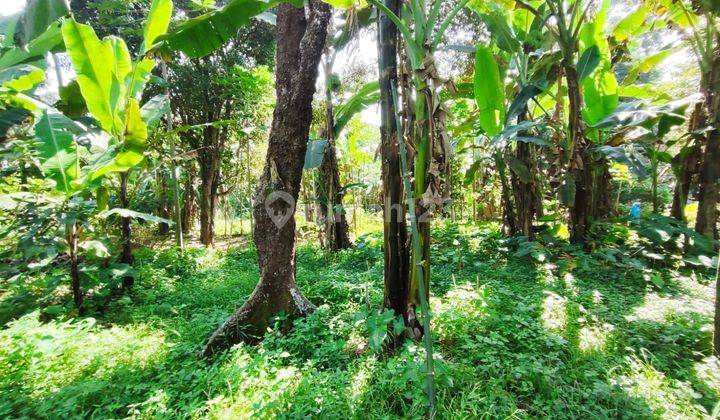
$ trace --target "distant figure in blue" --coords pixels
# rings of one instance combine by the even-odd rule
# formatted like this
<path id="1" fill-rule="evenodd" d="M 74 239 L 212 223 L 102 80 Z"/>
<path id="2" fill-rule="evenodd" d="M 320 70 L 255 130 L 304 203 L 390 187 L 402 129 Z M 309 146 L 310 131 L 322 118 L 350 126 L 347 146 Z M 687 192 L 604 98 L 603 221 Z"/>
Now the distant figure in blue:
<path id="1" fill-rule="evenodd" d="M 630 210 L 629 215 L 631 219 L 636 220 L 640 218 L 641 214 L 641 205 L 638 201 L 632 205 L 632 206 Z"/>

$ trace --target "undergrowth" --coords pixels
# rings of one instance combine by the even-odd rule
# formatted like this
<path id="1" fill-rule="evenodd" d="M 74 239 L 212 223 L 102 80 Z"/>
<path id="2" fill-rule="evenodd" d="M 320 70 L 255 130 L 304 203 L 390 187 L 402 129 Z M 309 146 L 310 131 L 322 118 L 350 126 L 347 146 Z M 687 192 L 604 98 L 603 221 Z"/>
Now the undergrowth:
<path id="1" fill-rule="evenodd" d="M 296 321 L 290 333 L 272 329 L 258 346 L 239 345 L 212 361 L 198 360 L 197 355 L 206 337 L 250 294 L 258 278 L 255 250 L 248 247 L 220 251 L 193 249 L 181 256 L 175 249 L 137 251 L 136 289 L 92 317 L 46 319 L 36 310 L 21 316 L 0 330 L 0 418 L 132 417 L 145 418 L 298 418 L 311 417 L 332 418 L 421 417 L 425 411 L 423 347 L 411 342 L 391 356 L 374 351 L 368 340 L 374 332 L 370 320 L 382 301 L 382 234 L 377 232 L 360 237 L 355 248 L 331 256 L 306 243 L 298 251 L 298 280 L 304 294 L 319 307 L 311 316 Z M 437 347 L 438 416 L 442 418 L 512 417 L 597 418 L 699 418 L 711 415 L 720 398 L 720 367 L 711 352 L 712 292 L 709 275 L 661 265 L 651 274 L 631 267 L 621 268 L 600 257 L 557 251 L 549 260 L 516 257 L 495 227 L 447 224 L 434 231 L 432 284 L 433 332 Z"/>

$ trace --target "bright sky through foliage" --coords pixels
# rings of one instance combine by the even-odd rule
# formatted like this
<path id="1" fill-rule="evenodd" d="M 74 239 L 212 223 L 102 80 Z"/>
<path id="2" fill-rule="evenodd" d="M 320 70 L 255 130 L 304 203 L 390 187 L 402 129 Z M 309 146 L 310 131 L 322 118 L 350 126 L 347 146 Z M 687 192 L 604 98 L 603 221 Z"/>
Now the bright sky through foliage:
<path id="1" fill-rule="evenodd" d="M 8 15 L 16 13 L 20 11 L 24 6 L 27 0 L 3 0 L 0 4 L 0 15 Z"/>

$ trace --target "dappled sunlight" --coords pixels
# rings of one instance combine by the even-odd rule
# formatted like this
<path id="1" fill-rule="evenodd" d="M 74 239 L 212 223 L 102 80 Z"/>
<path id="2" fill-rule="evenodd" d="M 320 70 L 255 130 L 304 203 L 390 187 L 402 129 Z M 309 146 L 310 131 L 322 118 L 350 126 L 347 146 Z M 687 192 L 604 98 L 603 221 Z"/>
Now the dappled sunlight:
<path id="1" fill-rule="evenodd" d="M 656 369 L 645 358 L 648 354 L 640 356 L 628 356 L 628 367 L 614 377 L 613 383 L 623 389 L 630 396 L 643 399 L 652 411 L 654 416 L 662 416 L 668 418 L 694 418 L 698 416 L 697 409 L 707 415 L 706 409 L 695 404 L 703 395 L 698 393 L 689 382 L 672 380 L 663 372 Z M 693 406 L 693 410 L 688 409 Z"/>
<path id="2" fill-rule="evenodd" d="M 600 352 L 604 351 L 608 337 L 614 330 L 614 326 L 608 323 L 600 325 L 586 325 L 580 328 L 578 335 L 578 345 L 580 350 L 586 353 L 596 352 Z"/>
<path id="3" fill-rule="evenodd" d="M 367 394 L 372 385 L 372 379 L 374 372 L 377 368 L 378 364 L 377 358 L 371 357 L 362 362 L 359 366 L 357 370 L 353 375 L 348 385 L 348 395 L 351 401 L 356 401 L 365 394 Z"/>
<path id="4" fill-rule="evenodd" d="M 143 369 L 157 362 L 166 356 L 165 335 L 161 332 L 142 324 L 104 328 L 100 326 L 91 317 L 75 322 L 41 324 L 37 319 L 37 313 L 32 313 L 15 322 L 0 334 L 0 361 L 15 361 L 4 367 L 1 381 L 20 378 L 26 392 L 39 404 L 51 404 L 50 400 L 44 400 L 58 394 L 71 394 L 73 389 L 79 389 L 101 391 L 103 387 L 113 381 L 113 377 L 118 371 L 129 372 Z M 15 340 L 22 336 L 23 346 L 8 346 L 11 337 Z M 65 365 L 67 369 L 55 369 L 60 364 Z"/>
<path id="5" fill-rule="evenodd" d="M 271 417 L 283 412 L 292 401 L 292 397 L 296 390 L 304 373 L 293 365 L 286 366 L 281 362 L 284 358 L 290 356 L 285 354 L 273 355 L 264 359 L 262 348 L 256 349 L 242 345 L 223 365 L 215 378 L 216 387 L 206 403 L 206 415 L 211 418 L 225 419 L 230 418 L 247 418 L 255 416 Z"/>
<path id="6" fill-rule="evenodd" d="M 714 291 L 712 286 L 703 286 L 698 284 L 695 290 L 705 294 L 704 298 L 699 296 L 697 292 L 689 295 L 669 296 L 656 292 L 647 293 L 644 297 L 641 305 L 634 309 L 632 313 L 626 316 L 626 319 L 630 321 L 637 320 L 664 321 L 669 313 L 689 313 L 691 312 L 709 314 L 713 314 L 713 302 L 707 299 L 707 296 L 714 296 Z"/>
<path id="7" fill-rule="evenodd" d="M 558 334 L 562 334 L 567 328 L 567 311 L 566 309 L 567 299 L 550 291 L 544 291 L 545 297 L 543 301 L 541 320 L 546 329 Z"/>
<path id="8" fill-rule="evenodd" d="M 452 340 L 466 334 L 474 334 L 478 325 L 488 313 L 488 301 L 493 292 L 489 286 L 482 286 L 477 288 L 472 285 L 460 285 L 452 288 L 441 298 L 432 299 L 432 310 L 434 314 L 433 323 L 433 329 L 442 341 Z"/>

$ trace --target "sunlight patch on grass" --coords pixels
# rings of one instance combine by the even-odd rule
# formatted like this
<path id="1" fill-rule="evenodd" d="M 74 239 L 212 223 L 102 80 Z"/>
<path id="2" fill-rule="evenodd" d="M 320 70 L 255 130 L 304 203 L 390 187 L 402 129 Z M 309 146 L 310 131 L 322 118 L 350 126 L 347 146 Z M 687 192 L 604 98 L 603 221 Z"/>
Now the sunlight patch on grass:
<path id="1" fill-rule="evenodd" d="M 274 417 L 285 411 L 292 401 L 293 396 L 302 378 L 302 372 L 295 366 L 282 366 L 282 355 L 278 358 L 271 356 L 265 357 L 263 349 L 258 349 L 242 346 L 236 352 L 231 359 L 226 362 L 221 371 L 216 383 L 223 385 L 215 391 L 220 393 L 211 397 L 207 402 L 207 410 L 206 417 L 216 419 L 245 418 L 267 418 Z M 252 355 L 247 352 L 257 353 Z"/>
<path id="2" fill-rule="evenodd" d="M 349 395 L 352 401 L 355 401 L 363 395 L 367 393 L 370 386 L 370 380 L 373 374 L 373 370 L 377 367 L 377 362 L 376 358 L 372 357 L 364 361 L 359 367 L 358 371 L 353 376 L 351 381 L 348 385 L 349 391 Z"/>
<path id="3" fill-rule="evenodd" d="M 707 410 L 699 404 L 699 400 L 703 396 L 694 389 L 690 383 L 670 378 L 664 373 L 656 369 L 652 365 L 639 357 L 628 356 L 628 367 L 625 373 L 615 379 L 615 383 L 625 390 L 628 395 L 644 402 L 656 415 L 665 418 L 698 418 L 698 412 L 707 414 Z"/>
<path id="4" fill-rule="evenodd" d="M 218 249 L 211 249 L 206 250 L 205 252 L 198 256 L 196 261 L 198 269 L 203 270 L 211 269 L 219 267 L 225 259 L 225 253 Z"/>
<path id="5" fill-rule="evenodd" d="M 578 343 L 580 350 L 586 353 L 595 352 L 601 352 L 605 350 L 607 339 L 614 329 L 614 326 L 608 323 L 600 325 L 584 325 L 579 331 Z"/>
<path id="6" fill-rule="evenodd" d="M 709 315 L 713 313 L 712 300 L 694 298 L 687 296 L 668 296 L 657 293 L 649 293 L 644 296 L 642 305 L 638 306 L 626 319 L 630 321 L 637 320 L 645 320 L 663 322 L 669 313 L 675 313 L 680 314 L 694 312 Z M 707 295 L 712 297 L 712 294 Z"/>
<path id="7" fill-rule="evenodd" d="M 165 354 L 165 337 L 163 333 L 142 324 L 102 328 L 90 317 L 77 322 L 58 322 L 40 323 L 37 313 L 32 313 L 14 322 L 0 334 L 0 384 L 10 380 L 19 380 L 30 397 L 38 400 L 55 393 L 62 392 L 68 387 L 75 387 L 84 382 L 87 388 L 102 388 L 107 381 L 112 381 L 114 376 L 141 369 L 157 360 Z M 16 343 L 13 347 L 9 345 L 11 339 Z"/>
<path id="8" fill-rule="evenodd" d="M 451 289 L 441 298 L 432 299 L 432 310 L 435 315 L 433 319 L 433 329 L 442 341 L 452 341 L 464 335 L 476 333 L 477 325 L 488 313 L 488 300 L 492 293 L 490 287 L 483 285 L 478 289 L 470 285 L 460 285 Z"/>
<path id="9" fill-rule="evenodd" d="M 543 302 L 541 320 L 547 330 L 557 333 L 563 333 L 567 327 L 567 311 L 566 309 L 567 299 L 550 291 L 544 291 L 545 295 L 545 298 Z"/>

